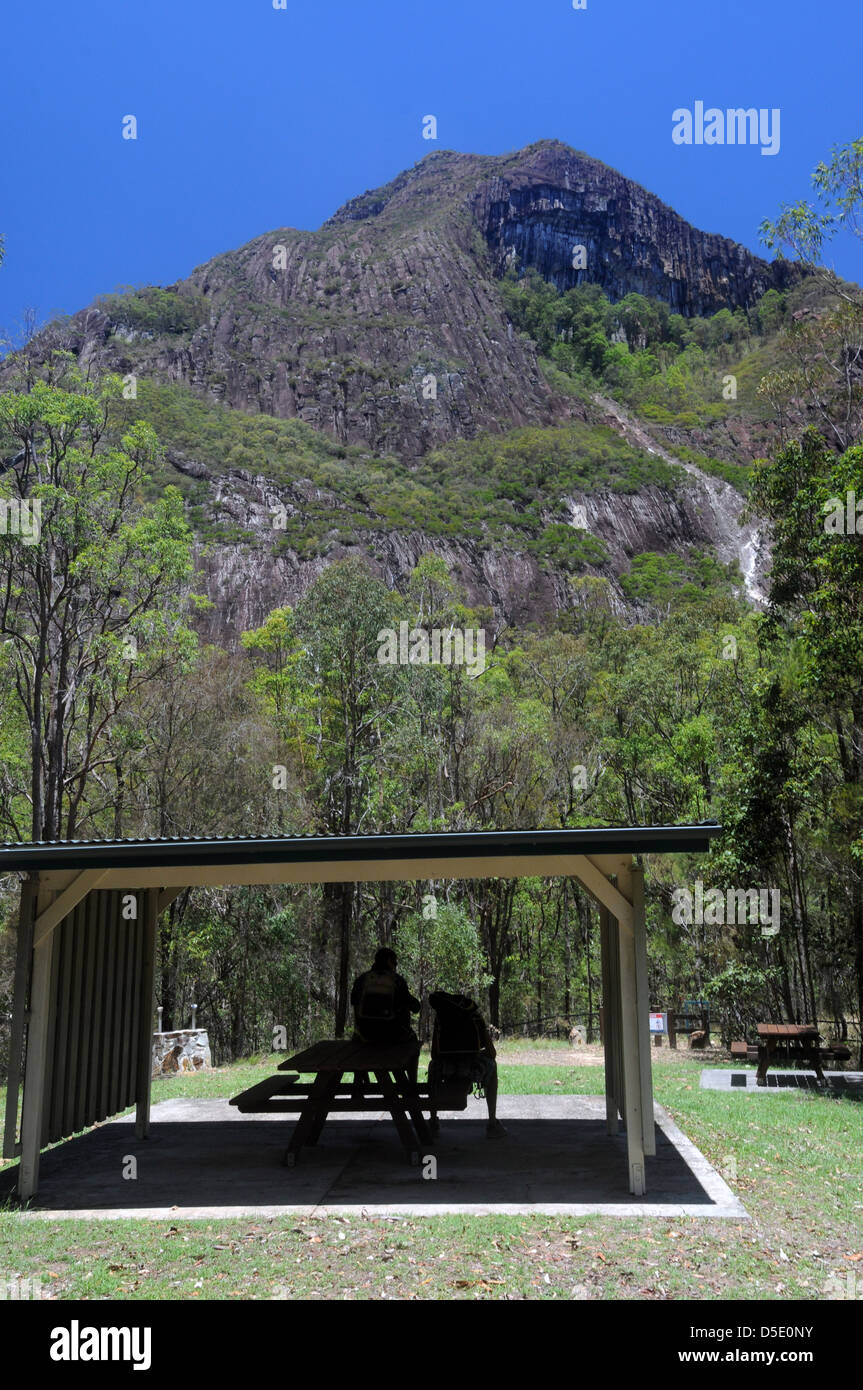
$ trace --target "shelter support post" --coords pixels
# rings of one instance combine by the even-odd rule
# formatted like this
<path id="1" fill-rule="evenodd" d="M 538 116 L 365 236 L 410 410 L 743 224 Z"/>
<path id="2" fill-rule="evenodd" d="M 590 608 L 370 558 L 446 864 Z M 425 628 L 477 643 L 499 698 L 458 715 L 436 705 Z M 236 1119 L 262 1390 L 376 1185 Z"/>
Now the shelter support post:
<path id="1" fill-rule="evenodd" d="M 645 1156 L 656 1156 L 656 1129 L 655 1125 L 650 1045 L 649 1012 L 650 1006 L 648 980 L 646 936 L 646 921 L 644 905 L 644 870 L 639 866 L 631 870 L 634 937 L 635 941 L 637 1013 L 644 1152 Z"/>
<path id="2" fill-rule="evenodd" d="M 639 1197 L 646 1192 L 645 1157 L 656 1154 L 649 1033 L 649 1012 L 643 870 L 633 867 L 631 856 L 583 856 L 576 873 L 599 901 L 602 945 L 606 1078 L 606 1115 L 609 1134 L 617 1133 L 618 1116 L 623 1118 L 627 1135 L 630 1191 Z M 582 864 L 589 866 L 587 875 L 582 873 Z"/>
<path id="3" fill-rule="evenodd" d="M 636 1196 L 642 1196 L 646 1192 L 643 1100 L 640 1037 L 639 1003 L 635 913 L 631 921 L 619 925 L 618 946 L 623 1066 L 623 1109 L 627 1138 L 630 1190 Z M 633 889 L 633 874 L 630 862 L 623 861 L 618 870 L 618 887 L 632 903 Z"/>
<path id="4" fill-rule="evenodd" d="M 618 1107 L 616 1089 L 616 1034 L 611 965 L 612 955 L 610 940 L 610 917 L 607 907 L 600 905 L 601 968 L 602 974 L 604 1068 L 605 1078 L 606 1122 L 608 1135 L 616 1135 L 618 1131 Z"/>
<path id="5" fill-rule="evenodd" d="M 623 1005 L 622 998 L 620 970 L 619 943 L 621 927 L 620 921 L 612 914 L 610 918 L 610 939 L 612 946 L 612 969 L 614 982 L 615 1008 L 615 1027 L 616 1033 L 615 1056 L 616 1094 L 619 1113 L 625 1124 L 626 1108 L 625 1104 L 626 1090 L 626 1078 L 624 1066 L 624 1040 L 622 1016 Z"/>
<path id="6" fill-rule="evenodd" d="M 9 1060 L 9 1070 L 5 1114 L 3 1156 L 10 1160 L 18 1154 L 18 1112 L 27 1000 L 32 948 L 33 920 L 37 891 L 36 880 L 28 879 L 22 884 L 19 915 Z"/>
<path id="7" fill-rule="evenodd" d="M 136 1139 L 149 1137 L 153 1044 L 152 1040 L 157 926 L 159 907 L 159 891 L 151 888 L 144 893 L 144 923 L 143 956 L 139 986 L 141 992 L 138 1012 L 139 1030 L 137 1042 L 136 1101 L 136 1114 L 135 1129 Z"/>
<path id="8" fill-rule="evenodd" d="M 21 1132 L 21 1157 L 18 1182 L 18 1194 L 23 1201 L 37 1194 L 40 1153 L 42 1145 L 46 1071 L 49 1043 L 49 1006 L 54 950 L 54 934 L 49 930 L 34 942 L 30 994 L 30 1012 L 27 1033 L 27 1050 L 22 1107 Z M 55 895 L 42 889 L 37 896 L 37 915 L 45 911 Z"/>

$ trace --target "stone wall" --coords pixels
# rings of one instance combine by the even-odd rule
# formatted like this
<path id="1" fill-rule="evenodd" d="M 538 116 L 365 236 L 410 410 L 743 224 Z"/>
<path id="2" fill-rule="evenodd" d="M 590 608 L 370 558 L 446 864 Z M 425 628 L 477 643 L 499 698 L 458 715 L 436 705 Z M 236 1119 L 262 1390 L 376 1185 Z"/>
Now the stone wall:
<path id="1" fill-rule="evenodd" d="M 211 1068 L 212 1062 L 207 1030 L 195 1028 L 153 1034 L 152 1073 L 153 1077 L 184 1072 L 193 1072 Z"/>

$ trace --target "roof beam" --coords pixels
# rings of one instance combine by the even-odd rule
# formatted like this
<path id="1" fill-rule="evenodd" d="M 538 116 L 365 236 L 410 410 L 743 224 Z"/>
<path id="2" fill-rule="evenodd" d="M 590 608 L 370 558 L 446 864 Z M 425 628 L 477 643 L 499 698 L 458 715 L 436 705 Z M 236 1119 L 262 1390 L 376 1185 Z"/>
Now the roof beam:
<path id="1" fill-rule="evenodd" d="M 574 874 L 597 900 L 610 911 L 619 922 L 631 931 L 633 924 L 633 906 L 616 885 L 612 883 L 599 867 L 589 856 L 576 856 L 573 860 L 573 866 L 570 872 Z"/>
<path id="2" fill-rule="evenodd" d="M 184 890 L 185 886 L 180 886 L 169 888 L 162 888 L 158 895 L 157 904 L 157 916 L 163 912 Z"/>
<path id="3" fill-rule="evenodd" d="M 109 872 L 106 868 L 96 870 L 86 870 L 80 873 L 76 877 L 35 920 L 33 940 L 34 947 L 40 945 L 89 892 L 96 888 L 107 878 Z"/>
<path id="4" fill-rule="evenodd" d="M 156 887 L 161 895 L 188 887 L 224 888 L 239 885 L 260 885 L 355 882 L 415 882 L 433 879 L 449 879 L 582 876 L 582 866 L 591 879 L 584 883 L 600 901 L 606 901 L 594 884 L 606 885 L 602 891 L 615 892 L 606 875 L 586 856 L 561 853 L 508 856 L 468 855 L 369 860 L 318 861 L 232 864 L 182 863 L 107 869 L 101 886 L 129 891 Z M 40 873 L 40 881 L 46 886 L 61 888 L 68 883 L 51 870 Z M 626 899 L 619 895 L 609 909 L 623 921 Z"/>
<path id="5" fill-rule="evenodd" d="M 159 892 L 159 912 L 163 911 L 184 888 L 346 882 L 422 881 L 448 879 L 573 876 L 629 930 L 633 923 L 632 903 L 609 877 L 609 870 L 617 871 L 623 861 L 620 856 L 594 856 L 566 854 L 545 854 L 504 858 L 493 856 L 471 856 L 292 863 L 196 864 L 94 870 L 81 873 L 70 883 L 68 872 L 48 871 L 39 874 L 41 885 L 65 890 L 45 915 L 52 914 L 75 892 L 79 892 L 60 913 L 62 917 L 83 894 L 78 887 L 89 875 L 92 880 L 83 891 L 95 886 L 131 891 L 155 887 Z"/>

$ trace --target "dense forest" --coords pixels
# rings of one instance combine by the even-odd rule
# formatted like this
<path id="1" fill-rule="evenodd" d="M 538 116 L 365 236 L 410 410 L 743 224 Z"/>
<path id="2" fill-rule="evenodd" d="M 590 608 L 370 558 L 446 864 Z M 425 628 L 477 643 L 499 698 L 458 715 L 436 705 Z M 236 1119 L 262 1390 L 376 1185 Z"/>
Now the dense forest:
<path id="1" fill-rule="evenodd" d="M 798 205 L 767 230 L 811 270 L 805 309 L 770 289 L 754 310 L 687 321 L 637 294 L 612 305 L 596 285 L 560 293 L 533 275 L 508 275 L 503 286 L 515 328 L 535 341 L 548 371 L 574 391 L 605 391 L 654 424 L 716 418 L 717 372 L 736 375 L 770 419 L 772 448 L 748 468 L 717 460 L 773 540 L 767 607 L 757 612 L 741 594 L 740 578 L 707 554 L 685 563 L 676 554 L 638 554 L 620 580 L 629 606 L 613 603 L 607 580 L 589 572 L 597 541 L 565 526 L 542 534 L 542 557 L 564 556 L 572 598 L 568 610 L 519 630 L 469 605 L 441 558 L 426 554 L 401 590 L 385 583 L 360 556 L 329 564 L 298 604 L 276 609 L 236 644 L 203 641 L 190 498 L 162 482 L 158 414 L 128 405 L 118 376 L 86 374 L 68 351 L 41 359 L 20 348 L 0 400 L 0 500 L 7 518 L 41 503 L 41 534 L 27 545 L 8 525 L 0 536 L 0 838 L 7 840 L 172 835 L 309 834 L 720 821 L 725 830 L 710 856 L 647 859 L 650 996 L 658 1008 L 690 996 L 708 999 L 717 1037 L 741 1036 L 762 1016 L 825 1020 L 827 1032 L 853 1036 L 863 1008 L 863 524 L 855 498 L 863 499 L 863 297 L 820 267 L 827 222 L 812 223 Z M 294 1045 L 347 1027 L 350 981 L 380 943 L 394 943 L 404 973 L 425 1000 L 434 986 L 469 989 L 503 1030 L 545 1031 L 562 1018 L 595 1023 L 600 994 L 597 914 L 591 900 L 568 880 L 494 880 L 184 892 L 161 919 L 158 994 L 166 1027 L 186 1025 L 193 1001 L 219 1060 L 269 1050 L 276 1025 Z M 590 471 L 615 486 L 615 458 L 592 450 L 588 427 L 570 426 L 457 443 L 432 455 L 403 480 L 402 501 L 419 485 L 442 501 L 465 486 L 478 529 L 506 500 L 518 514 Z M 381 631 L 403 623 L 421 631 L 475 629 L 485 633 L 484 666 L 381 662 Z M 766 934 L 760 921 L 677 920 L 675 889 L 779 890 L 780 931 Z M 18 883 L 0 884 L 0 1014 L 9 1007 Z M 853 192 L 846 156 L 834 159 L 834 187 Z M 653 481 L 674 484 L 661 459 L 643 459 Z"/>

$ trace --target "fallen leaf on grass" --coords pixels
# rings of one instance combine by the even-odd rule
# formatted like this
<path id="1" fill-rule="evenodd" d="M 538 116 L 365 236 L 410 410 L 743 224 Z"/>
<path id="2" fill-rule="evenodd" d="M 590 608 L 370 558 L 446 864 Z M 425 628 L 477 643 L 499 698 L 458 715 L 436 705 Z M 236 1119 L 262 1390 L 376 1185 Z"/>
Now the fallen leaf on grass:
<path id="1" fill-rule="evenodd" d="M 494 1286 L 504 1285 L 505 1280 L 490 1280 L 485 1278 L 473 1280 L 461 1279 L 454 1281 L 453 1287 L 462 1288 L 480 1287 L 486 1290 L 490 1290 Z"/>

